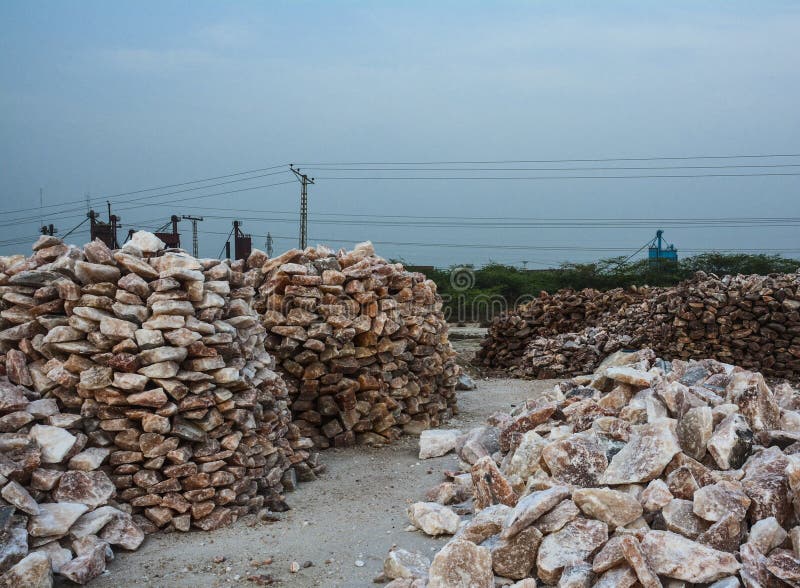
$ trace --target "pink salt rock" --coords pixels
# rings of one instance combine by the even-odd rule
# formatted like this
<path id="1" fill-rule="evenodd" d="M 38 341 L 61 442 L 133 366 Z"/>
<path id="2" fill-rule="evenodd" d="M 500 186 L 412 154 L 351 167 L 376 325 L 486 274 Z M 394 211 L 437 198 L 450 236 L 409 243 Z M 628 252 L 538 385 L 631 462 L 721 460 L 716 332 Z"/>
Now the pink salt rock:
<path id="1" fill-rule="evenodd" d="M 511 485 L 499 469 L 491 457 L 487 456 L 479 459 L 473 466 L 471 470 L 475 508 L 479 510 L 494 504 L 504 504 L 508 506 L 514 506 L 517 502 L 518 497 Z"/>
<path id="2" fill-rule="evenodd" d="M 644 510 L 650 512 L 659 510 L 665 506 L 674 498 L 665 482 L 660 479 L 656 479 L 651 481 L 642 493 L 640 497 Z"/>
<path id="3" fill-rule="evenodd" d="M 570 493 L 569 488 L 565 486 L 554 486 L 548 489 L 532 493 L 520 499 L 505 521 L 502 537 L 507 538 L 512 537 L 530 525 L 565 499 L 569 497 Z"/>
<path id="4" fill-rule="evenodd" d="M 637 539 L 632 536 L 628 535 L 622 537 L 620 544 L 622 552 L 628 564 L 632 568 L 643 588 L 662 588 L 662 585 L 658 577 L 650 567 Z"/>
<path id="5" fill-rule="evenodd" d="M 428 588 L 494 588 L 494 578 L 491 554 L 488 548 L 478 546 L 471 542 L 459 539 L 453 539 L 440 550 L 435 557 L 429 570 Z"/>
<path id="6" fill-rule="evenodd" d="M 630 494 L 606 488 L 581 488 L 573 491 L 572 499 L 586 516 L 608 523 L 610 529 L 626 525 L 638 519 L 644 511 L 638 500 Z"/>
<path id="7" fill-rule="evenodd" d="M 543 534 L 534 527 L 528 527 L 513 537 L 508 539 L 500 538 L 490 547 L 491 551 L 493 569 L 496 575 L 517 580 L 528 576 L 536 561 L 536 557 Z"/>
<path id="8" fill-rule="evenodd" d="M 556 584 L 559 580 L 565 566 L 576 563 L 586 562 L 592 554 L 608 540 L 608 528 L 606 524 L 599 521 L 584 519 L 576 519 L 557 532 L 544 537 L 538 551 L 536 565 L 537 573 L 540 579 L 547 584 Z"/>
<path id="9" fill-rule="evenodd" d="M 554 479 L 561 483 L 584 487 L 592 487 L 597 485 L 599 479 L 608 467 L 608 462 L 605 452 L 599 442 L 595 433 L 589 432 L 573 435 L 567 438 L 549 443 L 542 451 L 542 457 Z"/>
<path id="10" fill-rule="evenodd" d="M 724 551 L 733 553 L 737 551 L 741 542 L 742 536 L 742 521 L 738 519 L 732 514 L 727 514 L 697 537 L 698 542 L 720 551 Z"/>
<path id="11" fill-rule="evenodd" d="M 746 517 L 748 508 L 752 502 L 745 493 L 740 483 L 723 480 L 713 485 L 705 486 L 694 492 L 693 505 L 693 512 L 698 516 L 708 521 L 714 522 L 718 521 L 726 515 L 731 514 L 738 520 L 742 520 Z"/>
<path id="12" fill-rule="evenodd" d="M 713 549 L 675 533 L 654 530 L 647 533 L 641 543 L 641 547 L 649 565 L 656 574 L 693 583 L 709 583 L 737 573 L 741 566 L 732 554 Z"/>
<path id="13" fill-rule="evenodd" d="M 674 431 L 675 421 L 668 419 L 661 420 L 634 428 L 630 440 L 613 458 L 607 469 L 600 477 L 599 483 L 611 485 L 646 482 L 658 477 L 676 454 L 681 450 Z"/>

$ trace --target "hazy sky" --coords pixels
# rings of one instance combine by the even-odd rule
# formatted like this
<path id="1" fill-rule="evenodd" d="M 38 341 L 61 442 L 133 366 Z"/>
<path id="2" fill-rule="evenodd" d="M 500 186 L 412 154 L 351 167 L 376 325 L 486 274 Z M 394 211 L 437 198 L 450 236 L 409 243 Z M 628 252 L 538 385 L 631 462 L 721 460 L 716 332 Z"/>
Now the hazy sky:
<path id="1" fill-rule="evenodd" d="M 0 2 L 0 229 L 0 254 L 25 251 L 40 227 L 39 188 L 44 189 L 44 218 L 63 234 L 83 219 L 87 192 L 93 206 L 104 211 L 109 195 L 291 163 L 546 160 L 800 153 L 800 4 L 791 1 L 547 2 L 388 2 L 18 1 Z M 666 221 L 608 228 L 497 226 L 521 219 L 800 217 L 800 176 L 536 180 L 337 180 L 332 177 L 464 177 L 732 173 L 800 173 L 800 157 L 763 160 L 715 160 L 499 165 L 535 171 L 418 171 L 383 171 L 309 170 L 319 180 L 310 189 L 310 241 L 342 246 L 371 238 L 382 255 L 422 264 L 506 262 L 550 265 L 565 260 L 587 260 L 636 251 L 661 225 L 681 251 L 733 248 L 779 249 L 800 257 L 797 227 L 679 227 Z M 236 215 L 261 248 L 269 230 L 279 251 L 296 245 L 299 186 L 296 182 L 199 199 L 195 196 L 290 181 L 293 176 L 278 168 L 209 182 L 222 183 L 257 175 L 265 177 L 189 192 L 185 186 L 111 198 L 126 227 L 154 227 L 175 214 L 203 214 L 200 255 L 217 256 Z M 794 164 L 799 167 L 552 172 L 539 170 L 552 167 L 720 166 Z M 497 217 L 493 225 L 462 226 L 482 217 Z M 68 239 L 77 243 L 89 239 L 83 226 Z M 185 247 L 190 245 L 190 224 L 181 223 Z M 581 250 L 542 250 L 535 247 L 577 247 Z M 442 245 L 491 245 L 487 248 Z"/>

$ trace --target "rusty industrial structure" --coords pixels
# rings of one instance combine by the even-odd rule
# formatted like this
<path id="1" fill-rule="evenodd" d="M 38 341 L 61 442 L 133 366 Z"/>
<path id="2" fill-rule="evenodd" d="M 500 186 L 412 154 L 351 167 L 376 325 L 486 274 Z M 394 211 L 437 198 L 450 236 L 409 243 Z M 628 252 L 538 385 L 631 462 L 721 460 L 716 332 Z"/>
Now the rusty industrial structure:
<path id="1" fill-rule="evenodd" d="M 117 229 L 121 226 L 119 223 L 120 217 L 111 213 L 111 204 L 108 202 L 108 222 L 103 222 L 99 220 L 99 214 L 93 210 L 89 210 L 87 216 L 90 222 L 90 240 L 100 239 L 104 243 L 111 249 L 116 249 L 120 247 L 117 237 Z"/>

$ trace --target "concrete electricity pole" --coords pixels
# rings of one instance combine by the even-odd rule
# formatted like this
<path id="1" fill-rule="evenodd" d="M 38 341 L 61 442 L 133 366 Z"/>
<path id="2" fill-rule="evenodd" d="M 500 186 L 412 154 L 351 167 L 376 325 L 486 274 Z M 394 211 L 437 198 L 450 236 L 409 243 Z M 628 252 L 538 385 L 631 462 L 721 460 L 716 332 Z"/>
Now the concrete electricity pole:
<path id="1" fill-rule="evenodd" d="M 291 163 L 290 168 L 300 182 L 301 186 L 300 226 L 299 243 L 299 249 L 304 250 L 307 245 L 307 214 L 308 210 L 307 193 L 307 188 L 308 184 L 314 184 L 314 178 L 309 178 L 306 174 L 302 174 L 299 168 L 295 169 Z"/>
<path id="2" fill-rule="evenodd" d="M 195 258 L 199 257 L 198 252 L 199 245 L 198 240 L 197 222 L 204 220 L 202 216 L 198 217 L 188 215 L 182 215 L 182 219 L 186 220 L 190 220 L 192 223 L 193 245 L 193 255 Z"/>

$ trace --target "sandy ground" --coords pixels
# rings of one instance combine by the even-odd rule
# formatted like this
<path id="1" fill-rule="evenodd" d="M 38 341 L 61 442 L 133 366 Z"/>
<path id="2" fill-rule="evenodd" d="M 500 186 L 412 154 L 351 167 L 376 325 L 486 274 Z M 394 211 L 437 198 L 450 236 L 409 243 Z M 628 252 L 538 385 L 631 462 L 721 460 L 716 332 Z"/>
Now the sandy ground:
<path id="1" fill-rule="evenodd" d="M 375 586 L 371 580 L 381 571 L 383 558 L 393 544 L 431 555 L 448 540 L 429 538 L 418 532 L 407 532 L 406 504 L 422 499 L 424 491 L 442 480 L 441 471 L 456 467 L 457 459 L 451 455 L 420 462 L 417 458 L 417 438 L 405 437 L 392 446 L 381 448 L 358 448 L 325 451 L 323 457 L 329 471 L 316 482 L 303 484 L 286 498 L 293 510 L 283 514 L 282 519 L 272 523 L 256 522 L 252 516 L 241 519 L 231 527 L 210 533 L 164 534 L 149 536 L 138 552 L 118 554 L 106 573 L 91 584 L 96 588 L 146 586 L 182 587 L 231 586 L 352 587 Z M 554 381 L 478 380 L 478 390 L 459 393 L 460 413 L 446 427 L 467 429 L 480 424 L 493 412 L 508 409 L 542 390 L 550 389 Z M 293 574 L 288 571 L 292 561 L 313 564 Z M 254 565 L 272 558 L 270 565 Z M 249 578 L 262 575 L 261 583 Z"/>

